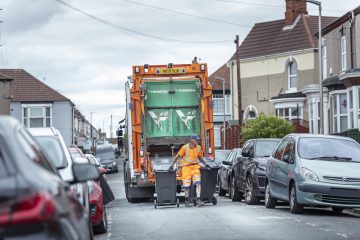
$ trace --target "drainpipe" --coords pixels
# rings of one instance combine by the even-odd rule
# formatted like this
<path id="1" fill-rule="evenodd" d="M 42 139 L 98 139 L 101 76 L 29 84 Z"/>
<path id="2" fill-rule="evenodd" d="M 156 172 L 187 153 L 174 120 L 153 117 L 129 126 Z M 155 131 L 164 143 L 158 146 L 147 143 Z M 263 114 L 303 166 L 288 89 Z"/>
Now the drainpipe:
<path id="1" fill-rule="evenodd" d="M 354 23 L 354 19 L 355 21 L 354 14 L 354 13 L 353 10 L 350 14 L 349 18 L 350 22 L 350 47 L 351 63 L 351 69 L 355 68 L 354 67 L 354 61 L 355 63 L 354 58 L 355 54 L 354 53 L 354 45 L 353 47 L 354 43 L 353 39 Z"/>

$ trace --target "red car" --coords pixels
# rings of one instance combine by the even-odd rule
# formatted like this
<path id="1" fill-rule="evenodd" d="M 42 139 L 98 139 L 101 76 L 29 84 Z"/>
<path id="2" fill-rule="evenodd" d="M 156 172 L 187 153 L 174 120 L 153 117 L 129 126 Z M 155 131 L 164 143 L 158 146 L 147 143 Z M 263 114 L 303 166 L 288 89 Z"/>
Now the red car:
<path id="1" fill-rule="evenodd" d="M 102 190 L 99 183 L 100 182 L 88 181 L 89 195 L 89 209 L 92 223 L 93 227 L 94 233 L 107 233 L 107 215 L 105 206 L 104 206 Z M 70 147 L 69 150 L 75 162 L 84 162 L 89 163 L 89 161 L 78 147 Z"/>

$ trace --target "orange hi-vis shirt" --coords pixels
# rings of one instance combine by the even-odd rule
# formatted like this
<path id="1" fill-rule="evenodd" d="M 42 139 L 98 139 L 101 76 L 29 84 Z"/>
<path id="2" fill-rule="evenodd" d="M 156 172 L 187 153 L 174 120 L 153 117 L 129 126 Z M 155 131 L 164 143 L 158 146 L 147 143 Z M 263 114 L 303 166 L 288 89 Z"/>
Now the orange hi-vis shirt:
<path id="1" fill-rule="evenodd" d="M 185 166 L 197 164 L 199 163 L 199 157 L 203 157 L 203 152 L 200 146 L 199 145 L 195 145 L 197 146 L 193 148 L 190 147 L 190 144 L 186 144 L 180 149 L 177 155 L 181 156 L 182 157 L 182 161 L 181 162 L 183 166 Z"/>

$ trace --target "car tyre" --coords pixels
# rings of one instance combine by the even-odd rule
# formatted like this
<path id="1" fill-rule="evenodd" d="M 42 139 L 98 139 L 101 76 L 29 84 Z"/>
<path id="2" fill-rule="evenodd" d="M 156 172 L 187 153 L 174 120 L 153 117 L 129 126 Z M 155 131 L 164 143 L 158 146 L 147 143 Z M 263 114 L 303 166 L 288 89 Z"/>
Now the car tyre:
<path id="1" fill-rule="evenodd" d="M 302 213 L 303 207 L 303 205 L 299 204 L 297 200 L 296 187 L 295 183 L 291 185 L 290 194 L 289 194 L 290 212 L 293 214 L 298 214 Z"/>
<path id="2" fill-rule="evenodd" d="M 334 207 L 332 207 L 332 211 L 337 214 L 339 214 L 343 212 L 344 208 Z"/>
<path id="3" fill-rule="evenodd" d="M 259 204 L 260 200 L 260 199 L 255 196 L 254 193 L 253 182 L 250 176 L 247 176 L 246 180 L 246 184 L 245 193 L 244 195 L 246 204 L 249 205 Z"/>
<path id="4" fill-rule="evenodd" d="M 103 218 L 100 224 L 93 227 L 95 235 L 96 234 L 103 234 L 107 232 L 108 223 L 107 220 L 107 215 L 105 206 L 103 206 Z"/>
<path id="5" fill-rule="evenodd" d="M 277 203 L 277 199 L 276 199 L 271 196 L 270 185 L 269 183 L 266 184 L 265 195 L 265 207 L 268 208 L 275 208 Z"/>
<path id="6" fill-rule="evenodd" d="M 231 178 L 230 186 L 231 184 L 230 190 L 231 188 L 231 194 L 228 195 L 231 195 L 231 200 L 235 202 L 236 201 L 240 201 L 242 200 L 242 196 L 243 196 L 238 190 L 237 185 L 236 187 L 236 182 L 234 177 Z"/>
<path id="7" fill-rule="evenodd" d="M 218 195 L 221 196 L 225 196 L 226 195 L 226 191 L 221 188 L 222 183 L 221 182 L 221 178 L 219 178 L 218 181 Z"/>

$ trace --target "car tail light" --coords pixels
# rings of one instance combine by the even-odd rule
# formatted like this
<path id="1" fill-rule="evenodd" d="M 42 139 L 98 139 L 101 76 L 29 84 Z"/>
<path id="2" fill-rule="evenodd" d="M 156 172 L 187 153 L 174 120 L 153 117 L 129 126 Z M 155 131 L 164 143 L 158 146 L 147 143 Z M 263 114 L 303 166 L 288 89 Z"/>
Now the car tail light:
<path id="1" fill-rule="evenodd" d="M 45 192 L 40 192 L 42 193 L 37 193 L 28 195 L 20 198 L 16 202 L 11 208 L 11 215 L 10 224 L 19 224 L 30 223 L 49 220 L 53 218 L 56 212 L 55 204 L 53 198 L 49 193 Z"/>

